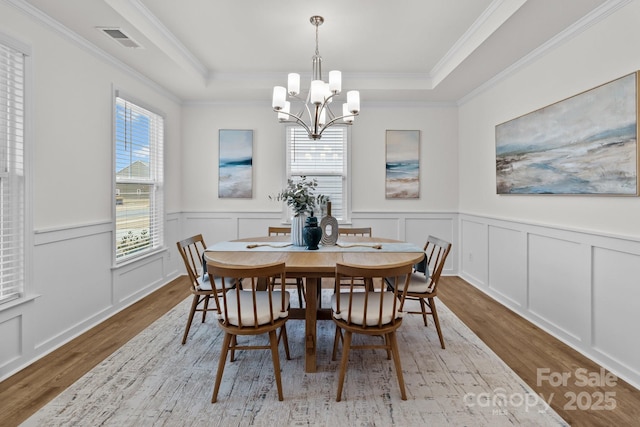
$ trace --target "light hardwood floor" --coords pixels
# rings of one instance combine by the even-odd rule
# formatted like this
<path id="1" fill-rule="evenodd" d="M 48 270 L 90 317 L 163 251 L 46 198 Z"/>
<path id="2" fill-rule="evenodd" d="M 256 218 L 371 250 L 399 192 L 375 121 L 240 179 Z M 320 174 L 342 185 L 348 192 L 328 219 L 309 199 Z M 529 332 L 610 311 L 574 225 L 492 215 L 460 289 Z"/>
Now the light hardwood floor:
<path id="1" fill-rule="evenodd" d="M 442 301 L 524 380 L 552 406 L 571 426 L 638 426 L 640 418 L 640 391 L 617 379 L 615 386 L 583 386 L 575 378 L 577 370 L 582 368 L 587 375 L 600 376 L 599 366 L 491 299 L 458 277 L 443 277 L 439 290 Z M 0 426 L 17 426 L 117 349 L 189 295 L 187 280 L 183 276 L 109 319 L 13 376 L 0 383 Z M 551 386 L 548 381 L 538 381 L 538 369 L 546 369 L 552 377 L 570 373 L 566 386 Z M 601 394 L 603 399 L 599 404 L 604 407 L 616 404 L 613 410 L 592 410 L 578 409 L 579 406 L 595 406 Z"/>

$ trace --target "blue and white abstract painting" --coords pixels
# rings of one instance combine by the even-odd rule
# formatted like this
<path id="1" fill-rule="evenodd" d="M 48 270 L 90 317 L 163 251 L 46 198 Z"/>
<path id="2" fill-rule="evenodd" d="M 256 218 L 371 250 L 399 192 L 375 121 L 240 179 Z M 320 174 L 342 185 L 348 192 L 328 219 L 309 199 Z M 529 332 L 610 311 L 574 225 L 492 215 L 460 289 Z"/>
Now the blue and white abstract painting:
<path id="1" fill-rule="evenodd" d="M 386 130 L 386 198 L 419 198 L 420 187 L 419 184 L 420 161 L 419 156 L 420 134 L 419 130 Z"/>
<path id="2" fill-rule="evenodd" d="M 253 130 L 219 130 L 219 179 L 218 198 L 252 198 L 252 162 L 253 134 Z"/>
<path id="3" fill-rule="evenodd" d="M 636 72 L 580 94 L 496 126 L 496 185 L 498 194 L 571 194 L 638 195 L 637 104 Z"/>

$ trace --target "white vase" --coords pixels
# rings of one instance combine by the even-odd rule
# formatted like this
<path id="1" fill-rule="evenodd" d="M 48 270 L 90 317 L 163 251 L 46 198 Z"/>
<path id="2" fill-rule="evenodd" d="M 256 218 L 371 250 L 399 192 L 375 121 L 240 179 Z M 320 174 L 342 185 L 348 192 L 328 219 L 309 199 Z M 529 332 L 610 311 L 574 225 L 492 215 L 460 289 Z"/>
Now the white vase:
<path id="1" fill-rule="evenodd" d="M 305 246 L 303 237 L 303 233 L 306 217 L 305 213 L 301 213 L 301 214 L 293 216 L 291 220 L 291 241 L 294 246 Z"/>

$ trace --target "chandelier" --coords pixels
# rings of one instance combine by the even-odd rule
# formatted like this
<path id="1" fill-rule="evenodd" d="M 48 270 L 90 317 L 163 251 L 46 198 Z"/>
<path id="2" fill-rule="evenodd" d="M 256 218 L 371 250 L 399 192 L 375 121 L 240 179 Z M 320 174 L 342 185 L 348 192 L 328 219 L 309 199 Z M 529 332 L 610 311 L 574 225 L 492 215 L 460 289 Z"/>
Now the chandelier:
<path id="1" fill-rule="evenodd" d="M 322 81 L 322 60 L 318 48 L 318 27 L 324 22 L 324 18 L 320 16 L 312 16 L 309 21 L 315 26 L 316 38 L 315 53 L 312 59 L 312 69 L 313 73 L 310 88 L 306 100 L 300 97 L 300 73 L 288 73 L 288 87 L 274 86 L 272 104 L 273 110 L 277 113 L 278 119 L 281 123 L 296 123 L 302 126 L 308 134 L 309 139 L 316 140 L 320 139 L 324 130 L 342 120 L 344 124 L 352 124 L 355 116 L 359 115 L 360 105 L 359 90 L 347 91 L 347 102 L 342 105 L 342 115 L 335 115 L 328 106 L 338 94 L 342 91 L 341 72 L 336 70 L 329 72 L 329 83 Z M 291 112 L 291 101 L 287 101 L 287 93 L 292 101 L 296 101 L 302 104 L 300 111 L 296 114 Z"/>

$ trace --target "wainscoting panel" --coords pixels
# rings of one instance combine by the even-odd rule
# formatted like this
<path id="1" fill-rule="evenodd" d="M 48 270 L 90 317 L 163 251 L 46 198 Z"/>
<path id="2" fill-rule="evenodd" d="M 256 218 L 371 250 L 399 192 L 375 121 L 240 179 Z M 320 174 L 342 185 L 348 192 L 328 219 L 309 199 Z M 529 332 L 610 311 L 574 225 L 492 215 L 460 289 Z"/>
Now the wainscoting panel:
<path id="1" fill-rule="evenodd" d="M 421 247 L 424 246 L 429 235 L 431 235 L 452 243 L 452 249 L 448 257 L 443 270 L 443 275 L 453 275 L 457 270 L 457 254 L 459 249 L 457 239 L 457 228 L 455 220 L 451 217 L 440 217 L 436 216 L 427 218 L 417 218 L 409 217 L 404 220 L 405 236 L 402 240 L 411 242 Z"/>
<path id="2" fill-rule="evenodd" d="M 640 368 L 637 363 L 640 359 L 640 341 L 637 337 L 637 325 L 640 325 L 640 253 L 626 253 L 614 250 L 596 247 L 593 251 L 593 263 L 594 267 L 593 276 L 593 342 L 594 348 L 605 356 L 618 361 L 623 365 L 640 377 Z M 626 332 L 631 327 L 636 329 L 635 338 L 628 336 Z"/>
<path id="3" fill-rule="evenodd" d="M 186 273 L 183 261 L 180 256 L 177 250 L 176 242 L 182 240 L 181 221 L 181 215 L 177 213 L 167 214 L 165 233 L 165 243 L 167 247 L 167 251 L 165 252 L 163 261 L 164 277 L 169 278 L 177 277 Z"/>
<path id="4" fill-rule="evenodd" d="M 453 275 L 458 274 L 458 222 L 456 213 L 430 213 L 400 212 L 396 213 L 364 212 L 354 212 L 352 216 L 350 227 L 372 227 L 373 236 L 409 241 L 421 247 L 426 243 L 427 236 L 431 234 L 449 241 L 453 244 L 452 251 L 445 266 L 443 275 Z M 282 225 L 282 215 L 278 212 L 223 212 L 218 213 L 188 212 L 183 214 L 182 227 L 183 231 L 182 238 L 199 233 L 203 234 L 207 243 L 266 235 L 268 226 L 277 226 Z"/>
<path id="5" fill-rule="evenodd" d="M 460 229 L 461 236 L 460 251 L 460 268 L 464 273 L 476 286 L 483 288 L 487 288 L 488 270 L 488 228 L 486 224 L 473 220 L 465 219 L 461 221 Z"/>
<path id="6" fill-rule="evenodd" d="M 3 337 L 2 346 L 0 346 L 0 371 L 10 363 L 18 359 L 23 353 L 22 337 L 23 333 L 22 320 L 22 315 L 18 314 L 11 317 L 4 318 L 5 316 L 0 317 L 0 337 Z"/>
<path id="7" fill-rule="evenodd" d="M 150 290 L 159 287 L 163 280 L 163 259 L 160 257 L 149 257 L 116 270 L 113 276 L 113 287 L 114 301 L 120 304 L 134 302 L 150 292 Z"/>
<path id="8" fill-rule="evenodd" d="M 446 266 L 446 274 L 457 274 L 457 213 L 390 213 L 358 212 L 352 214 L 351 223 L 344 227 L 372 227 L 373 236 L 409 241 L 423 247 L 429 234 L 451 241 L 453 245 L 452 253 Z M 266 235 L 269 226 L 282 226 L 282 215 L 278 212 L 233 212 L 215 213 L 189 212 L 183 214 L 182 238 L 199 233 L 203 234 L 207 243 Z"/>
<path id="9" fill-rule="evenodd" d="M 640 341 L 635 339 L 637 326 L 640 322 L 640 311 L 638 307 L 640 288 L 637 284 L 640 276 L 640 239 L 539 225 L 468 214 L 459 214 L 461 255 L 459 261 L 459 275 L 482 291 L 606 368 L 635 387 L 640 389 Z M 487 258 L 477 257 L 486 248 Z"/>
<path id="10" fill-rule="evenodd" d="M 291 226 L 288 224 L 283 224 L 281 215 L 271 215 L 268 216 L 245 218 L 238 218 L 238 232 L 239 238 L 246 238 L 263 236 L 267 235 L 269 225 L 270 226 Z"/>
<path id="11" fill-rule="evenodd" d="M 424 246 L 429 235 L 431 235 L 452 243 L 452 247 L 457 244 L 455 237 L 456 233 L 454 232 L 455 224 L 452 218 L 408 218 L 404 221 L 405 227 L 405 236 L 404 240 L 417 244 L 417 245 Z"/>
<path id="12" fill-rule="evenodd" d="M 404 239 L 400 236 L 405 236 L 404 223 L 403 219 L 396 216 L 392 218 L 376 216 L 377 215 L 365 215 L 361 216 L 352 217 L 350 225 L 339 225 L 346 227 L 371 227 L 372 231 L 372 236 L 377 237 L 393 239 Z M 413 240 L 406 240 L 415 243 Z M 412 236 L 414 239 L 418 236 Z M 420 245 L 424 245 L 423 241 Z"/>
<path id="13" fill-rule="evenodd" d="M 489 279 L 488 284 L 489 288 L 510 302 L 514 307 L 527 307 L 527 272 L 526 257 L 527 245 L 526 234 L 521 231 L 492 225 L 488 227 L 489 251 Z"/>
<path id="14" fill-rule="evenodd" d="M 39 324 L 36 335 L 36 348 L 45 347 L 74 335 L 75 328 L 80 324 L 104 317 L 104 313 L 113 305 L 111 283 L 111 232 L 99 227 L 95 229 L 85 228 L 87 234 L 41 244 L 37 240 L 34 250 L 34 282 L 31 290 L 41 295 L 35 302 L 36 320 Z"/>
<path id="15" fill-rule="evenodd" d="M 36 296 L 32 295 L 21 301 L 16 300 L 3 304 L 0 314 L 0 347 L 0 381 L 19 369 L 15 368 L 25 365 L 25 361 L 32 360 L 35 353 L 35 340 L 34 336 L 39 325 L 34 320 L 34 309 Z"/>
<path id="16" fill-rule="evenodd" d="M 422 247 L 426 241 L 427 236 L 431 234 L 452 242 L 453 248 L 443 271 L 444 276 L 457 274 L 457 214 L 451 213 L 383 213 L 359 212 L 352 215 L 351 224 L 344 227 L 372 227 L 372 233 L 374 237 L 381 237 L 408 241 Z M 277 212 L 185 212 L 182 217 L 182 228 L 181 239 L 195 234 L 202 233 L 207 243 L 211 244 L 222 241 L 262 236 L 266 235 L 269 226 L 285 226 L 281 213 Z"/>
<path id="17" fill-rule="evenodd" d="M 188 213 L 183 215 L 182 234 L 179 240 L 198 234 L 202 234 L 205 240 L 209 245 L 219 241 L 238 239 L 237 217 L 233 217 L 226 213 L 222 214 L 202 213 Z"/>
<path id="18" fill-rule="evenodd" d="M 57 348 L 183 273 L 184 268 L 174 249 L 176 236 L 181 235 L 181 213 L 167 214 L 166 229 L 167 249 L 114 268 L 112 264 L 112 224 L 107 222 L 46 230 L 37 230 L 34 234 L 29 276 L 33 279 L 26 285 L 26 294 L 23 298 L 0 305 L 0 381 Z"/>
<path id="19" fill-rule="evenodd" d="M 584 275 L 582 269 L 589 264 L 589 259 L 583 255 L 582 245 L 578 243 L 543 235 L 529 234 L 529 256 L 528 263 L 529 281 L 528 285 L 529 305 L 530 312 L 534 314 L 554 328 L 569 336 L 574 340 L 580 341 L 588 336 L 588 330 L 583 327 L 589 322 L 590 294 L 590 286 L 589 277 Z"/>

